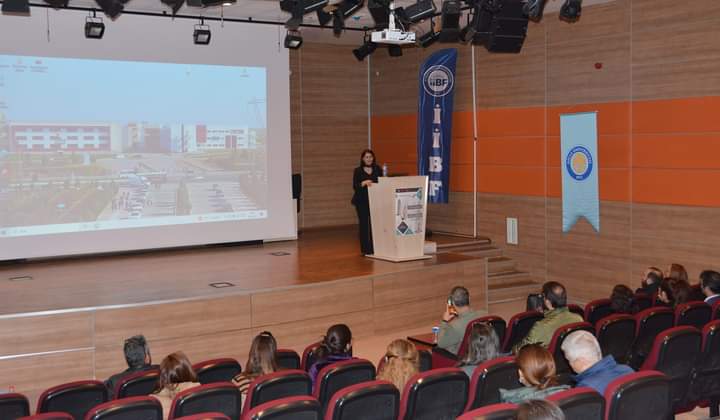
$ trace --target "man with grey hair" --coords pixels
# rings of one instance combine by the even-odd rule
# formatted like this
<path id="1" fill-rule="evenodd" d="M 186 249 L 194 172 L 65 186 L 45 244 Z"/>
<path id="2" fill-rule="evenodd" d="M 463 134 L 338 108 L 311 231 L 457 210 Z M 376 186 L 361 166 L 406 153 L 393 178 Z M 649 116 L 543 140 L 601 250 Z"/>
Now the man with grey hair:
<path id="1" fill-rule="evenodd" d="M 152 365 L 149 347 L 144 335 L 137 335 L 124 340 L 123 350 L 128 369 L 112 376 L 105 381 L 105 385 L 108 390 L 110 400 L 114 398 L 115 387 L 123 379 L 137 372 L 158 368 L 158 365 Z"/>
<path id="2" fill-rule="evenodd" d="M 578 387 L 589 387 L 593 388 L 603 395 L 606 388 L 610 382 L 619 377 L 634 372 L 629 366 L 618 364 L 611 354 L 603 358 L 600 346 L 596 338 L 590 333 L 586 331 L 576 331 L 567 336 L 561 347 L 571 367 L 577 374 L 574 378 Z"/>
<path id="3" fill-rule="evenodd" d="M 439 329 L 437 346 L 454 354 L 458 353 L 460 345 L 464 337 L 465 331 L 467 326 L 472 320 L 482 316 L 483 314 L 473 311 L 470 306 L 469 292 L 465 287 L 457 286 L 452 289 L 448 298 L 447 306 L 442 318 L 442 323 Z"/>

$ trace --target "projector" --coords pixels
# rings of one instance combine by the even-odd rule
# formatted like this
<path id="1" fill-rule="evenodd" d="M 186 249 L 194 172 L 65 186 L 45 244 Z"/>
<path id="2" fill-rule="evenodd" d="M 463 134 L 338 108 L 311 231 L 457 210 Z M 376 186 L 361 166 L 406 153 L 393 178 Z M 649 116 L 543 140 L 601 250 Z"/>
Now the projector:
<path id="1" fill-rule="evenodd" d="M 416 34 L 413 32 L 407 32 L 396 29 L 385 29 L 381 31 L 375 31 L 371 33 L 371 41 L 374 43 L 399 45 L 414 44 L 416 39 Z"/>

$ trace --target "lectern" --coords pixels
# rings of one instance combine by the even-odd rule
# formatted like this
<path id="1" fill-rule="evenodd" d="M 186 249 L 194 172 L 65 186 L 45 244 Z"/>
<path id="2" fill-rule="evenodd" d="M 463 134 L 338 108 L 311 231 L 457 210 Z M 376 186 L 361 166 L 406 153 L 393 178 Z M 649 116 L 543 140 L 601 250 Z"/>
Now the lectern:
<path id="1" fill-rule="evenodd" d="M 424 255 L 424 244 L 427 208 L 428 176 L 406 176 L 402 177 L 380 177 L 378 183 L 368 187 L 374 254 L 367 257 L 396 262 L 400 262 L 432 258 Z"/>

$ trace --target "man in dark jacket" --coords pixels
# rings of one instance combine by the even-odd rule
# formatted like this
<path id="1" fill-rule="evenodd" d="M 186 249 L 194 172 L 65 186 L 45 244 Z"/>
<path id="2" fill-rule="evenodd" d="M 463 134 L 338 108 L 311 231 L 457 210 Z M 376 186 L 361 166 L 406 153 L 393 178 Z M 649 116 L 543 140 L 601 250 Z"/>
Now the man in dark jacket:
<path id="1" fill-rule="evenodd" d="M 701 285 L 702 291 L 705 296 L 704 300 L 708 305 L 713 306 L 716 302 L 720 302 L 720 273 L 710 270 L 704 270 L 700 275 Z"/>
<path id="2" fill-rule="evenodd" d="M 593 388 L 602 395 L 610 382 L 619 377 L 634 372 L 628 365 L 617 364 L 612 355 L 609 355 L 603 358 L 600 346 L 596 338 L 590 333 L 586 331 L 576 331 L 567 336 L 561 347 L 571 367 L 577 374 L 574 378 L 578 387 L 589 387 Z"/>
<path id="3" fill-rule="evenodd" d="M 115 397 L 114 393 L 116 385 L 124 378 L 134 373 L 151 369 L 157 368 L 157 365 L 152 365 L 150 351 L 146 340 L 143 335 L 136 335 L 125 340 L 123 350 L 128 369 L 120 373 L 114 375 L 105 381 L 105 385 L 108 390 L 110 400 Z"/>
<path id="4" fill-rule="evenodd" d="M 642 293 L 647 295 L 651 297 L 656 294 L 661 283 L 663 279 L 663 273 L 659 268 L 655 267 L 650 267 L 644 272 L 644 277 L 641 283 L 641 287 L 636 290 L 636 293 Z"/>

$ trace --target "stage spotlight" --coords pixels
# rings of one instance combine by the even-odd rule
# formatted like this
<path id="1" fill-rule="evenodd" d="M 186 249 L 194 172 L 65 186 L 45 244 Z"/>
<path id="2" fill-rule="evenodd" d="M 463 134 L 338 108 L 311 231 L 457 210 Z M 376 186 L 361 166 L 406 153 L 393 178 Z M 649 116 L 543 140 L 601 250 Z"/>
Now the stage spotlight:
<path id="1" fill-rule="evenodd" d="M 200 45 L 209 45 L 211 38 L 211 32 L 209 26 L 205 25 L 203 20 L 201 18 L 201 23 L 194 26 L 193 37 L 195 44 Z"/>
<path id="2" fill-rule="evenodd" d="M 439 42 L 457 42 L 460 34 L 459 23 L 460 17 L 462 13 L 461 5 L 459 0 L 444 0 L 442 4 L 441 15 L 441 29 L 439 37 Z"/>
<path id="3" fill-rule="evenodd" d="M 93 39 L 100 39 L 104 36 L 105 26 L 101 18 L 97 18 L 94 11 L 92 17 L 87 16 L 85 26 L 85 34 L 86 38 Z"/>
<path id="4" fill-rule="evenodd" d="M 30 15 L 30 6 L 28 0 L 3 0 L 1 11 L 4 13 L 17 14 L 21 14 Z"/>
<path id="5" fill-rule="evenodd" d="M 50 5 L 55 9 L 65 8 L 68 7 L 68 0 L 45 0 L 45 4 L 46 3 Z"/>
<path id="6" fill-rule="evenodd" d="M 399 45 L 388 45 L 388 53 L 390 57 L 401 57 L 403 54 L 402 47 Z"/>
<path id="7" fill-rule="evenodd" d="M 545 0 L 528 0 L 523 7 L 523 12 L 527 15 L 530 20 L 539 21 L 542 17 L 545 4 Z"/>
<path id="8" fill-rule="evenodd" d="M 106 15 L 112 19 L 114 19 L 121 14 L 124 9 L 124 3 L 116 0 L 95 0 L 97 4 L 100 8 Z"/>
<path id="9" fill-rule="evenodd" d="M 569 22 L 573 22 L 577 21 L 580 17 L 582 9 L 582 0 L 566 0 L 564 4 L 561 7 L 559 15 L 560 19 Z"/>
<path id="10" fill-rule="evenodd" d="M 367 56 L 371 54 L 376 50 L 377 46 L 376 44 L 370 41 L 370 37 L 366 33 L 363 45 L 358 48 L 353 50 L 354 55 L 358 61 L 363 61 Z"/>
<path id="11" fill-rule="evenodd" d="M 183 0 L 161 0 L 163 4 L 164 4 L 170 7 L 172 11 L 172 16 L 176 15 L 180 8 L 184 5 L 185 1 Z"/>
<path id="12" fill-rule="evenodd" d="M 331 14 L 327 12 L 322 9 L 318 9 L 316 12 L 319 24 L 322 26 L 326 26 L 332 19 L 332 14 Z"/>
<path id="13" fill-rule="evenodd" d="M 293 31 L 288 31 L 285 38 L 284 43 L 285 48 L 292 49 L 297 49 L 301 47 L 303 40 L 299 32 Z"/>
<path id="14" fill-rule="evenodd" d="M 390 12 L 389 5 L 389 1 L 385 0 L 368 0 L 367 8 L 371 15 L 375 23 L 375 30 L 379 30 L 383 29 L 388 28 L 389 24 Z"/>
<path id="15" fill-rule="evenodd" d="M 427 48 L 436 42 L 439 38 L 439 33 L 436 33 L 434 29 L 434 23 L 435 22 L 431 21 L 430 30 L 417 39 L 417 44 L 423 48 Z"/>
<path id="16" fill-rule="evenodd" d="M 431 0 L 418 0 L 416 3 L 406 7 L 400 7 L 395 9 L 395 13 L 402 22 L 406 24 L 411 24 L 416 23 L 424 19 L 431 17 L 435 14 L 436 10 L 435 3 Z"/>
<path id="17" fill-rule="evenodd" d="M 339 36 L 345 28 L 344 21 L 358 11 L 364 5 L 364 0 L 342 0 L 337 6 L 337 7 L 333 13 L 333 33 L 337 36 Z"/>
<path id="18" fill-rule="evenodd" d="M 285 26 L 291 30 L 297 30 L 300 26 L 302 24 L 304 15 L 315 11 L 319 11 L 328 4 L 328 0 L 280 0 L 280 9 L 291 14 L 291 18 L 286 22 Z M 318 17 L 320 19 L 319 14 Z"/>

